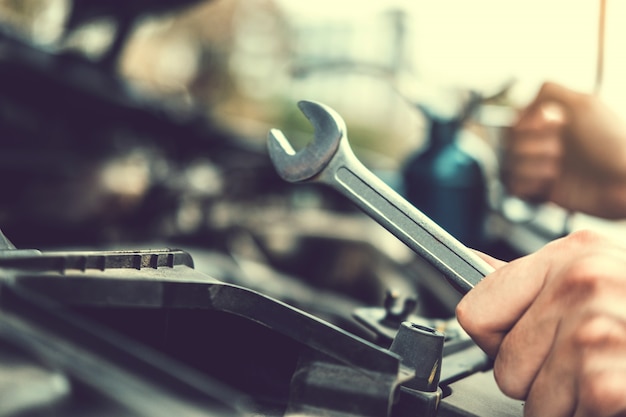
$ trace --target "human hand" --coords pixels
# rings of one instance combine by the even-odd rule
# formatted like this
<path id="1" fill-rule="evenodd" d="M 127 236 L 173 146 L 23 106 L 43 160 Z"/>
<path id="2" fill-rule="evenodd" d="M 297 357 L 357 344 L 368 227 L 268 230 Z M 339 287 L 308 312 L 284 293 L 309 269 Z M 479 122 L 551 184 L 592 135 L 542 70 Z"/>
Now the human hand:
<path id="1" fill-rule="evenodd" d="M 538 202 L 551 201 L 567 209 L 607 218 L 626 218 L 626 123 L 596 96 L 573 91 L 556 83 L 545 83 L 534 100 L 520 115 L 518 120 L 510 130 L 502 160 L 503 182 L 511 194 L 526 200 Z"/>
<path id="2" fill-rule="evenodd" d="M 460 323 L 481 348 L 494 358 L 494 374 L 501 391 L 514 398 L 525 400 L 525 416 L 580 417 L 626 416 L 626 245 L 584 230 L 552 242 L 537 252 L 509 263 L 487 259 L 496 269 L 463 298 L 457 308 L 457 316 Z"/>

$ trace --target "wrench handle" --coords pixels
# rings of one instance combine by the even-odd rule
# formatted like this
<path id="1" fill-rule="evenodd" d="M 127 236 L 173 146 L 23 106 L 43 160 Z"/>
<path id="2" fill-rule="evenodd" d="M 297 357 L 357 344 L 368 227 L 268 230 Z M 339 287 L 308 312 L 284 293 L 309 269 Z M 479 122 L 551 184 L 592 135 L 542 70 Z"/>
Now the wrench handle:
<path id="1" fill-rule="evenodd" d="M 467 293 L 488 274 L 493 271 L 492 267 L 459 241 L 434 222 L 366 168 L 346 146 L 343 152 L 338 152 L 328 167 L 319 175 L 318 180 L 332 186 L 346 196 L 390 232 L 444 275 L 448 282 L 462 294 Z"/>

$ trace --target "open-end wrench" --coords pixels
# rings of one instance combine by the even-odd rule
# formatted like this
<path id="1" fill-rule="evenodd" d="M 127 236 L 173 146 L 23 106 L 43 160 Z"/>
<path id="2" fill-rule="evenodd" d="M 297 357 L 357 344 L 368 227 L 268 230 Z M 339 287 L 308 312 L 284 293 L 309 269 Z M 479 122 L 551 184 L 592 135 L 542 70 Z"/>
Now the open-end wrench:
<path id="1" fill-rule="evenodd" d="M 399 239 L 443 274 L 446 279 L 462 294 L 466 293 L 488 274 L 493 271 L 492 267 L 412 205 L 370 171 L 356 158 L 348 142 L 346 125 L 341 116 L 331 108 L 321 103 L 301 100 L 298 104 L 301 110 L 314 127 L 314 140 L 297 153 L 280 130 L 272 128 L 268 135 L 268 148 L 270 157 L 279 175 L 288 182 L 316 181 L 328 184 L 349 198 L 368 214 Z"/>

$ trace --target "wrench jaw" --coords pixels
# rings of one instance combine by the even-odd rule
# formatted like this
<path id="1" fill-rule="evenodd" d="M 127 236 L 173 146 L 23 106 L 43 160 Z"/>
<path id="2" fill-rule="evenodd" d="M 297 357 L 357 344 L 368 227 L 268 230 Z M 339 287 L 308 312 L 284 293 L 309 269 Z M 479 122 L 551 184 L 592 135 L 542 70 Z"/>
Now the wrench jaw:
<path id="1" fill-rule="evenodd" d="M 346 128 L 345 123 L 339 114 L 327 106 L 313 101 L 299 101 L 298 106 L 314 128 L 314 140 L 302 149 L 296 152 L 281 130 L 275 129 L 270 130 L 268 137 L 268 149 L 269 155 L 279 175 L 288 182 L 300 182 L 309 180 L 321 173 L 333 158 L 343 138 L 346 138 Z"/>

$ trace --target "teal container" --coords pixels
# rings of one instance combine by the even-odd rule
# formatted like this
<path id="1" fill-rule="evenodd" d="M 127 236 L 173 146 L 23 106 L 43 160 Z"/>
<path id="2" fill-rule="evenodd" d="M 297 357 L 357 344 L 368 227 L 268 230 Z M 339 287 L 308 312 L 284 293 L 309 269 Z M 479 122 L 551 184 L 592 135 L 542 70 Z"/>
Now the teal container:
<path id="1" fill-rule="evenodd" d="M 440 120 L 431 117 L 427 144 L 424 149 L 407 159 L 402 173 L 405 197 L 414 205 L 465 245 L 475 249 L 483 250 L 486 244 L 484 225 L 488 209 L 486 180 L 480 163 L 474 157 L 463 150 L 459 145 L 459 136 L 468 133 L 463 130 L 461 120 Z"/>

